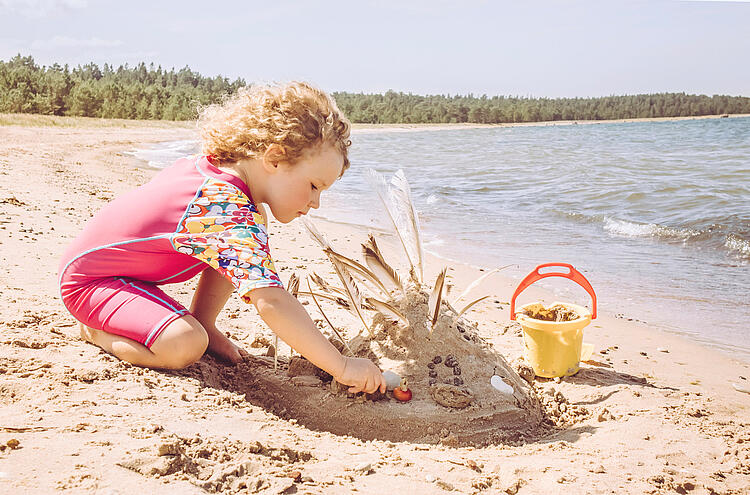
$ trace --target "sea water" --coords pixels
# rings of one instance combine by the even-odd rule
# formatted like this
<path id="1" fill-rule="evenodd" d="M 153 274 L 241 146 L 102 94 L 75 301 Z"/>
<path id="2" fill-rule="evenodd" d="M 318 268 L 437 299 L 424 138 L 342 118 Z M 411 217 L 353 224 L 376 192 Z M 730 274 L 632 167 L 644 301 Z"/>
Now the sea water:
<path id="1" fill-rule="evenodd" d="M 596 291 L 600 310 L 641 321 L 719 348 L 738 358 L 750 361 L 750 117 L 669 121 L 483 128 L 447 130 L 362 130 L 352 134 L 351 169 L 323 197 L 323 204 L 315 214 L 337 221 L 388 229 L 383 207 L 366 179 L 365 169 L 372 168 L 388 177 L 401 168 L 410 182 L 427 249 L 443 257 L 492 268 L 512 264 L 504 273 L 519 280 L 541 262 L 569 262 L 587 277 Z M 586 303 L 587 294 L 566 279 L 546 278 L 540 284 L 556 292 L 563 301 Z M 151 165 L 162 166 L 172 161 L 172 156 L 160 163 L 150 155 Z M 508 301 L 512 294 L 497 294 L 499 300 Z"/>

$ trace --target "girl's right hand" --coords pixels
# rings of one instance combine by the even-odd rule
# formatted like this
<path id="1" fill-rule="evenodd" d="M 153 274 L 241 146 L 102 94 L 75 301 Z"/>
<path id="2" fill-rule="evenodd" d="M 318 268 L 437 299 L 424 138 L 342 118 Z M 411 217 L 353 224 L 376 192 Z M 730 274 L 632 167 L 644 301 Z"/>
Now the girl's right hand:
<path id="1" fill-rule="evenodd" d="M 373 362 L 365 358 L 344 357 L 345 361 L 343 370 L 340 376 L 333 377 L 336 381 L 344 385 L 350 385 L 348 391 L 352 393 L 364 392 L 368 393 L 372 393 L 379 389 L 382 393 L 386 393 L 386 383 L 381 371 Z"/>

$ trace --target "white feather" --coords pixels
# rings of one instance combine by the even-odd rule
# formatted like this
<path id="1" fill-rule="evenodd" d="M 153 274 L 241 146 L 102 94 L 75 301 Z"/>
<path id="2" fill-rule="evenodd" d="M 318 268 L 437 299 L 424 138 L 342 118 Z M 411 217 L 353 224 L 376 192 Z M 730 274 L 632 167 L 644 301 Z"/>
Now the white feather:
<path id="1" fill-rule="evenodd" d="M 396 308 L 388 303 L 369 297 L 365 301 L 369 304 L 377 311 L 381 313 L 388 318 L 400 323 L 406 326 L 410 326 L 407 317 Z"/>
<path id="2" fill-rule="evenodd" d="M 395 211 L 397 212 L 396 218 L 398 229 L 402 232 L 409 257 L 412 260 L 417 272 L 419 282 L 423 282 L 423 252 L 419 227 L 418 215 L 413 204 L 411 192 L 408 182 L 402 170 L 398 170 L 391 179 L 390 198 Z"/>
<path id="3" fill-rule="evenodd" d="M 405 252 L 409 264 L 412 270 L 414 270 L 414 261 L 410 255 L 407 246 L 407 241 L 404 236 L 406 234 L 400 230 L 397 218 L 398 214 L 397 210 L 394 208 L 389 187 L 383 176 L 372 169 L 367 169 L 367 177 L 376 192 L 384 207 L 389 219 L 393 226 L 396 234 Z"/>
<path id="4" fill-rule="evenodd" d="M 398 288 L 405 294 L 402 282 L 396 270 L 386 262 L 379 248 L 373 235 L 369 234 L 367 243 L 362 244 L 363 254 L 365 262 L 372 272 L 391 290 Z"/>
<path id="5" fill-rule="evenodd" d="M 430 319 L 430 335 L 436 324 L 440 310 L 442 298 L 442 294 L 447 268 L 444 268 L 437 277 L 434 287 L 428 299 L 428 316 Z"/>
<path id="6" fill-rule="evenodd" d="M 306 217 L 302 217 L 301 220 L 304 226 L 306 227 L 312 238 L 314 240 L 320 245 L 323 250 L 333 250 L 332 246 L 318 230 L 312 221 Z"/>
<path id="7" fill-rule="evenodd" d="M 354 355 L 350 347 L 346 341 L 340 333 L 331 322 L 325 313 L 315 297 L 315 296 L 310 287 L 309 278 L 307 281 L 309 294 L 310 294 L 319 310 L 330 327 L 348 351 L 350 355 Z"/>
<path id="8" fill-rule="evenodd" d="M 481 297 L 467 304 L 464 308 L 457 312 L 456 316 L 454 317 L 453 321 L 454 325 L 456 321 L 469 309 L 474 305 L 491 296 L 487 295 L 482 297 Z"/>
<path id="9" fill-rule="evenodd" d="M 349 267 L 354 272 L 362 278 L 375 286 L 380 291 L 387 296 L 391 296 L 387 288 L 377 275 L 372 272 L 371 270 L 355 260 L 330 250 L 326 252 L 331 256 L 335 257 Z"/>
<path id="10" fill-rule="evenodd" d="M 513 265 L 507 265 L 500 268 L 496 268 L 484 274 L 473 282 L 454 300 L 454 304 L 456 303 L 468 295 L 470 291 L 476 287 L 481 283 L 487 278 L 493 274 L 499 271 Z"/>
<path id="11" fill-rule="evenodd" d="M 347 298 L 350 304 L 351 304 L 350 311 L 359 319 L 372 337 L 372 330 L 365 320 L 362 311 L 362 299 L 361 294 L 357 286 L 355 281 L 349 272 L 345 264 L 333 256 L 329 256 L 329 259 L 333 265 L 337 274 L 343 283 Z"/>

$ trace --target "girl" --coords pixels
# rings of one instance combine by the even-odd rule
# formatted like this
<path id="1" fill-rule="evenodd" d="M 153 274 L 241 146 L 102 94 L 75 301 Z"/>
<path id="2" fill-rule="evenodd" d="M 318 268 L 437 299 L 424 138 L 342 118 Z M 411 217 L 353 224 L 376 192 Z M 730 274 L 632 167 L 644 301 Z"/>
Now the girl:
<path id="1" fill-rule="evenodd" d="M 215 325 L 217 315 L 234 290 L 246 302 L 254 304 L 265 323 L 290 346 L 354 392 L 386 391 L 382 372 L 368 359 L 343 357 L 319 331 L 300 303 L 283 288 L 269 253 L 265 204 L 279 221 L 285 224 L 319 206 L 321 192 L 329 188 L 349 166 L 350 124 L 327 94 L 303 82 L 274 86 L 255 86 L 241 90 L 221 104 L 203 109 L 198 121 L 203 157 L 179 160 L 146 184 L 106 205 L 88 224 L 64 254 L 60 268 L 61 297 L 66 307 L 80 323 L 83 338 L 121 359 L 144 367 L 178 369 L 198 361 L 205 351 L 236 364 L 247 353 L 222 334 Z M 189 311 L 158 288 L 159 284 L 182 282 L 200 273 L 200 280 Z"/>

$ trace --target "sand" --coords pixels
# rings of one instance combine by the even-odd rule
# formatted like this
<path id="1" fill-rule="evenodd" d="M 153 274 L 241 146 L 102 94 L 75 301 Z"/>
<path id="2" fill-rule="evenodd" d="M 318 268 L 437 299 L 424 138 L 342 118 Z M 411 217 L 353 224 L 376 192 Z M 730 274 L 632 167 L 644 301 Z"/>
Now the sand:
<path id="1" fill-rule="evenodd" d="M 271 363 L 264 355 L 273 337 L 252 308 L 233 297 L 218 319 L 221 327 L 256 356 L 234 369 L 207 357 L 183 371 L 169 372 L 133 368 L 78 338 L 77 327 L 60 302 L 56 281 L 59 256 L 90 215 L 112 198 L 148 180 L 154 173 L 121 152 L 152 142 L 193 138 L 185 126 L 98 126 L 94 120 L 69 127 L 0 126 L 0 220 L 2 264 L 0 268 L 0 445 L 0 493 L 298 493 L 443 493 L 750 493 L 750 395 L 734 389 L 750 387 L 750 365 L 638 321 L 638 315 L 616 316 L 604 312 L 585 330 L 585 341 L 594 345 L 594 354 L 576 375 L 559 380 L 536 379 L 532 382 L 545 414 L 543 428 L 536 435 L 483 446 L 455 446 L 455 436 L 441 429 L 426 441 L 372 440 L 359 429 L 347 430 L 346 418 L 308 399 L 319 389 L 305 385 L 293 386 L 284 374 L 277 388 L 267 386 Z M 500 274 L 492 277 L 476 292 L 494 294 L 465 315 L 477 325 L 473 332 L 513 363 L 522 355 L 519 327 L 508 319 L 508 302 L 516 283 Z M 315 271 L 331 278 L 330 264 L 297 222 L 287 225 L 271 222 L 271 246 L 282 278 Z M 365 229 L 317 220 L 318 226 L 343 253 L 358 257 Z M 448 263 L 448 282 L 457 292 L 481 274 L 481 269 L 429 257 L 425 277 L 430 281 Z M 287 405 L 295 403 L 314 411 L 319 423 L 307 428 Z M 355 319 L 329 305 L 324 307 L 338 325 L 358 331 Z M 165 288 L 176 299 L 188 305 L 195 282 Z M 533 287 L 524 292 L 525 302 L 555 300 L 552 295 Z M 385 238 L 383 254 L 397 260 L 397 246 Z M 348 398 L 353 408 L 369 407 L 367 401 Z M 373 432 L 384 432 L 384 425 L 371 422 Z M 312 303 L 305 306 L 324 326 Z M 290 349 L 281 345 L 280 354 L 288 358 Z"/>

